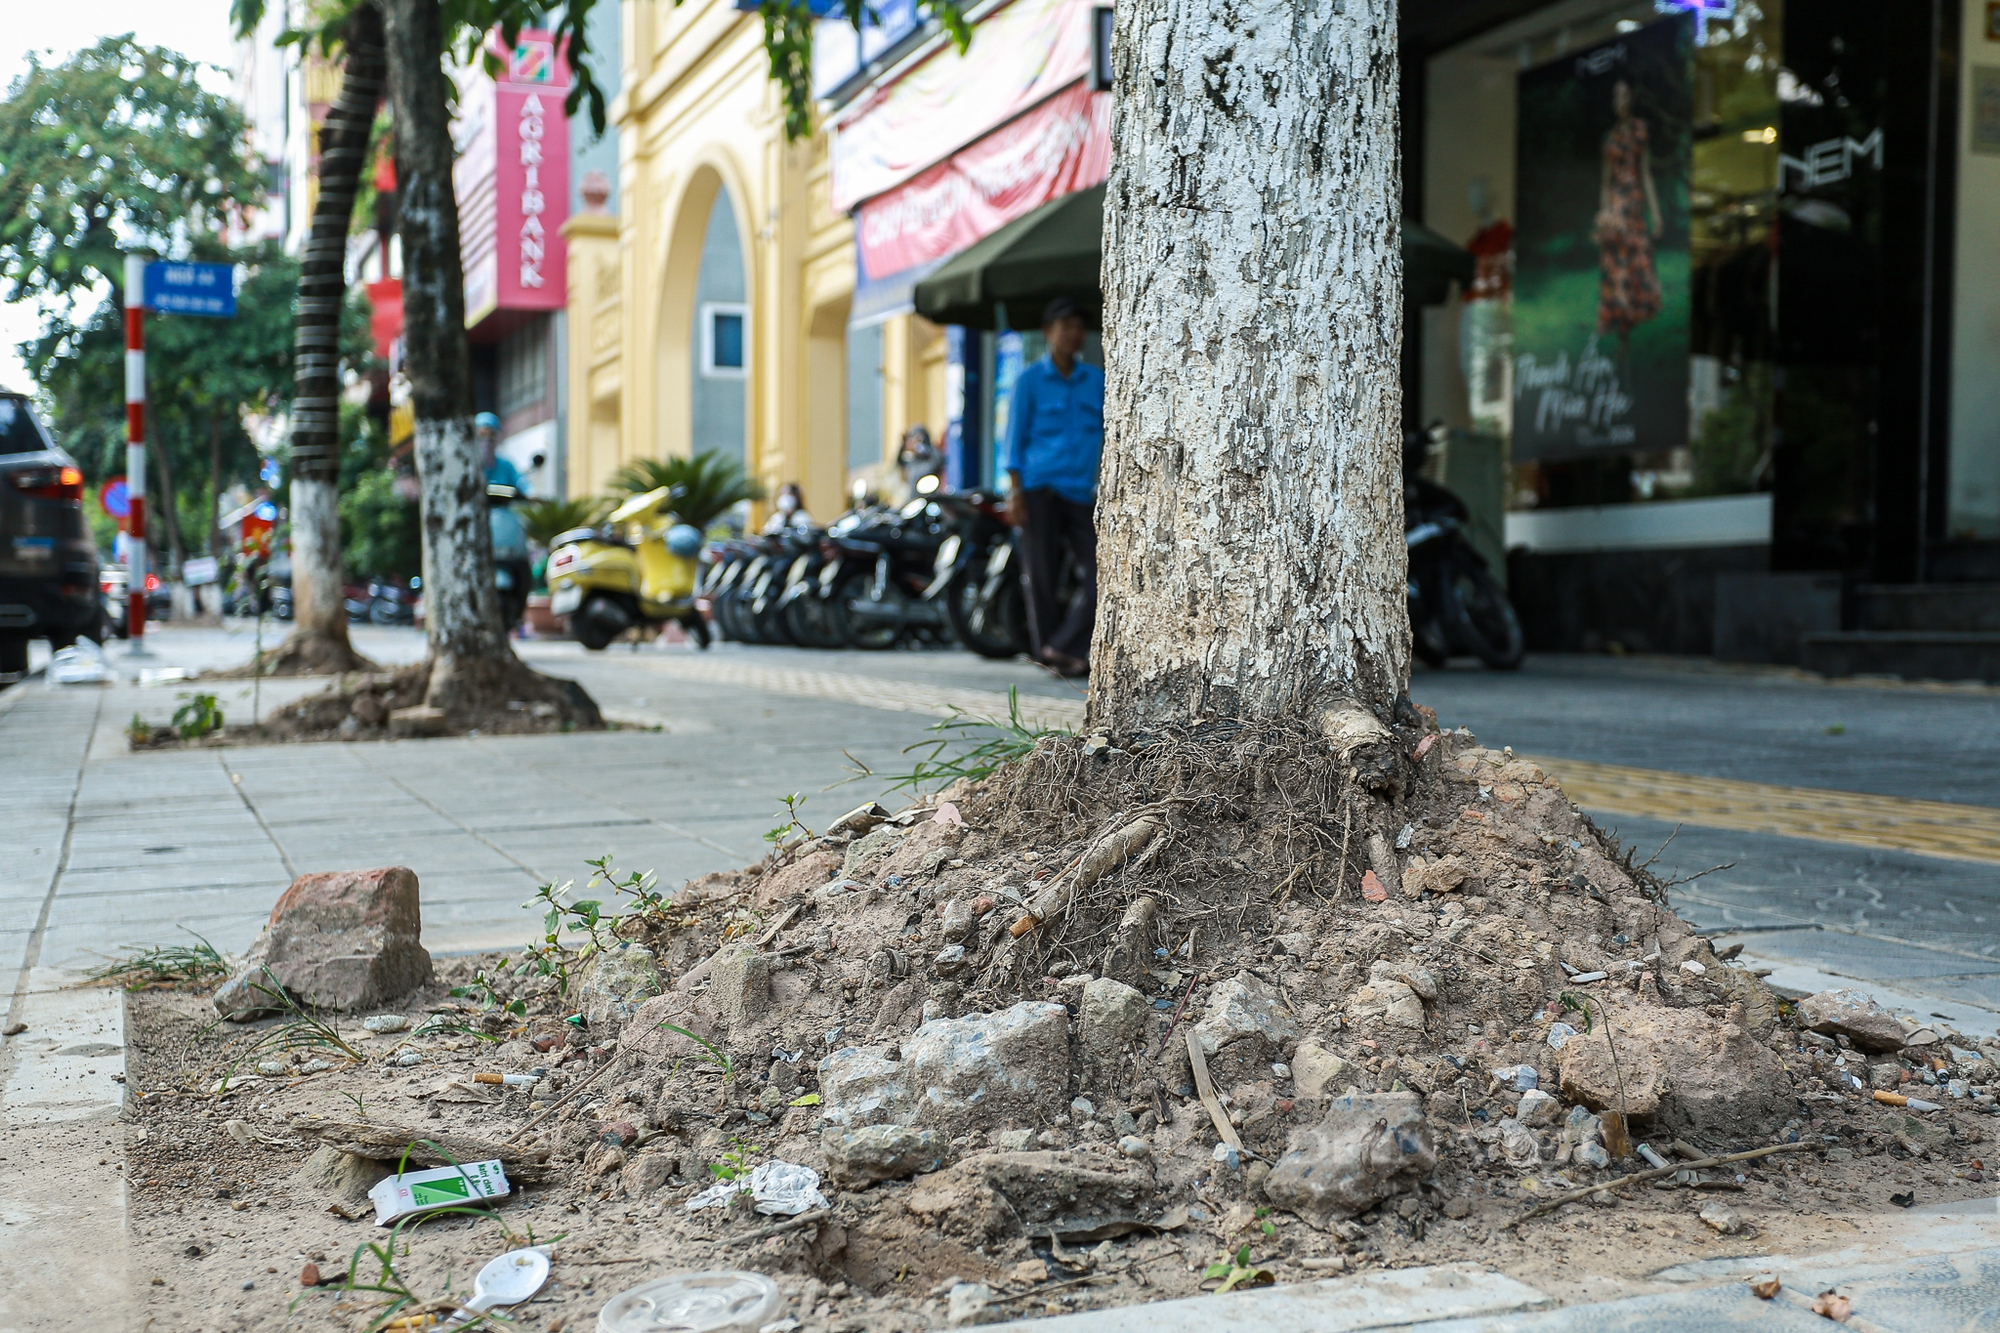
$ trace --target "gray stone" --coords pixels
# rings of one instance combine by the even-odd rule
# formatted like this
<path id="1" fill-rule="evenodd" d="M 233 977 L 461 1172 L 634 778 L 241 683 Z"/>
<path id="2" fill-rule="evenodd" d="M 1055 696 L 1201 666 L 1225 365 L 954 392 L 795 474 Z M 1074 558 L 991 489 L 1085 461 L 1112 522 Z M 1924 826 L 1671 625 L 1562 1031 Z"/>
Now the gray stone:
<path id="1" fill-rule="evenodd" d="M 1338 1087 L 1338 1081 L 1347 1073 L 1347 1062 L 1317 1044 L 1303 1042 L 1297 1049 L 1290 1063 L 1295 1090 L 1301 1098 L 1319 1099 Z"/>
<path id="2" fill-rule="evenodd" d="M 1844 1035 L 1858 1048 L 1866 1051 L 1885 1052 L 1901 1049 L 1911 1031 L 1910 1026 L 1878 1004 L 1864 992 L 1852 989 L 1834 989 L 1815 994 L 1799 1002 L 1798 1009 L 1806 1025 L 1816 1032 Z"/>
<path id="3" fill-rule="evenodd" d="M 841 868 L 841 878 L 859 878 L 869 873 L 874 864 L 885 858 L 897 848 L 906 834 L 905 830 L 889 827 L 875 829 L 851 843 L 846 849 Z"/>
<path id="4" fill-rule="evenodd" d="M 1335 1218 L 1356 1215 L 1393 1194 L 1403 1180 L 1420 1178 L 1435 1169 L 1438 1154 L 1416 1093 L 1356 1093 L 1335 1098 L 1319 1126 L 1294 1133 L 1289 1148 L 1263 1185 L 1269 1200 L 1324 1230 Z"/>
<path id="5" fill-rule="evenodd" d="M 845 1048 L 828 1055 L 819 1065 L 824 1121 L 836 1127 L 854 1127 L 871 1124 L 928 1125 L 950 1134 L 998 1123 L 1038 1123 L 1064 1111 L 1070 1067 L 1067 1010 L 1053 1002 L 1024 1002 L 1001 1011 L 926 1022 L 902 1042 L 898 1059 L 886 1048 Z"/>
<path id="6" fill-rule="evenodd" d="M 1123 1049 L 1142 1035 L 1147 1016 L 1153 1011 L 1143 994 L 1130 986 L 1109 977 L 1099 977 L 1083 986 L 1078 1021 L 1079 1039 L 1086 1048 L 1101 1053 Z"/>
<path id="7" fill-rule="evenodd" d="M 956 898 L 947 904 L 942 915 L 940 931 L 942 940 L 948 945 L 959 945 L 964 943 L 973 930 L 976 920 L 971 903 L 963 898 Z"/>
<path id="8" fill-rule="evenodd" d="M 1502 1153 L 1509 1166 L 1519 1170 L 1530 1170 L 1539 1165 L 1542 1159 L 1541 1146 L 1534 1132 L 1514 1118 L 1503 1118 L 1499 1124 L 1499 1140 Z"/>
<path id="9" fill-rule="evenodd" d="M 831 1179 L 847 1184 L 902 1178 L 938 1170 L 944 1163 L 947 1142 L 936 1131 L 896 1125 L 872 1125 L 846 1129 L 830 1128 L 821 1134 Z"/>
<path id="10" fill-rule="evenodd" d="M 638 944 L 625 943 L 596 954 L 584 965 L 576 998 L 594 1035 L 600 1035 L 603 1029 L 615 1030 L 626 1024 L 643 1001 L 660 993 L 660 977 L 653 952 Z"/>
<path id="11" fill-rule="evenodd" d="M 770 1008 L 770 961 L 754 946 L 744 941 L 723 946 L 714 956 L 709 967 L 712 999 L 732 1029 L 755 1023 Z"/>
<path id="12" fill-rule="evenodd" d="M 644 1153 L 626 1162 L 621 1171 L 621 1185 L 628 1195 L 642 1197 L 661 1189 L 678 1170 L 679 1162 L 673 1155 L 657 1151 Z"/>
<path id="13" fill-rule="evenodd" d="M 385 1177 L 395 1173 L 395 1165 L 346 1152 L 330 1144 L 320 1144 L 290 1177 L 289 1184 L 300 1196 L 324 1198 L 333 1202 L 354 1205 L 366 1201 L 370 1189 Z"/>
<path id="14" fill-rule="evenodd" d="M 1536 1088 L 1522 1094 L 1521 1102 L 1516 1110 L 1516 1117 L 1521 1123 L 1531 1126 L 1541 1126 L 1553 1124 L 1561 1110 L 1561 1103 L 1558 1098 Z"/>
<path id="15" fill-rule="evenodd" d="M 1579 1165 L 1599 1170 L 1608 1169 L 1611 1165 L 1611 1159 L 1606 1149 L 1599 1143 L 1593 1140 L 1587 1140 L 1576 1144 L 1572 1154 L 1572 1160 Z"/>
<path id="16" fill-rule="evenodd" d="M 1036 1135 L 1033 1129 L 1011 1129 L 1002 1131 L 996 1136 L 995 1141 L 999 1151 L 1010 1153 L 1028 1152 L 1034 1145 Z"/>
<path id="17" fill-rule="evenodd" d="M 432 961 L 420 942 L 421 926 L 418 877 L 404 866 L 302 875 L 280 896 L 265 927 L 245 957 L 244 967 L 217 991 L 211 1003 L 223 1017 L 242 1022 L 282 1010 L 266 990 L 274 985 L 307 1007 L 345 1012 L 378 1008 L 434 980 Z"/>
<path id="18" fill-rule="evenodd" d="M 1211 1057 L 1231 1042 L 1256 1035 L 1278 1049 L 1299 1036 L 1298 1024 L 1272 985 L 1246 973 L 1216 986 L 1209 994 L 1203 1017 L 1193 1027 L 1205 1055 Z"/>
<path id="19" fill-rule="evenodd" d="M 1366 1028 L 1378 1022 L 1401 1028 L 1420 1031 L 1425 1027 L 1425 1012 L 1420 994 L 1401 977 L 1406 970 L 1382 959 L 1371 965 L 1369 983 L 1355 991 L 1346 1005 L 1349 1024 Z M 1435 993 L 1435 982 L 1430 981 L 1431 988 Z M 1422 975 L 1428 981 L 1428 971 Z"/>

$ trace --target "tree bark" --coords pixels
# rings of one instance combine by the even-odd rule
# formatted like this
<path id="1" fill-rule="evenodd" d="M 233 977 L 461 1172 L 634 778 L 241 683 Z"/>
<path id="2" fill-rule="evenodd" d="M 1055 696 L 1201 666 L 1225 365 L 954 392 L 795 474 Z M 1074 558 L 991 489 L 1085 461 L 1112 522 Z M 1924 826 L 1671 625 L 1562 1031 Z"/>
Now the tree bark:
<path id="1" fill-rule="evenodd" d="M 602 726 L 598 709 L 581 687 L 535 674 L 515 657 L 503 628 L 495 583 L 484 470 L 474 434 L 470 356 L 464 321 L 463 278 L 446 78 L 441 66 L 445 43 L 439 0 L 381 0 L 388 47 L 403 265 L 405 355 L 415 419 L 414 455 L 419 479 L 423 537 L 423 587 L 430 670 L 425 702 L 460 724 L 497 711 L 504 716 L 509 702 L 546 701 L 571 725 Z"/>
<path id="2" fill-rule="evenodd" d="M 318 191 L 308 237 L 301 256 L 294 364 L 297 390 L 291 420 L 291 504 L 294 629 L 272 659 L 271 674 L 333 673 L 374 668 L 351 647 L 343 596 L 343 570 L 337 504 L 340 380 L 339 333 L 346 286 L 345 257 L 353 207 L 387 73 L 382 13 L 373 3 L 357 7 L 347 23 L 341 90 L 321 129 Z"/>
<path id="3" fill-rule="evenodd" d="M 1407 688 L 1409 650 L 1400 476 L 1401 289 L 1396 9 L 1392 0 L 1323 5 L 1276 0 L 1122 0 L 1116 10 L 1116 84 L 1102 277 L 1107 371 L 1105 460 L 1098 512 L 1100 585 L 1090 722 L 1122 736 L 1217 716 L 1272 717 L 1345 694 L 1385 711 Z"/>

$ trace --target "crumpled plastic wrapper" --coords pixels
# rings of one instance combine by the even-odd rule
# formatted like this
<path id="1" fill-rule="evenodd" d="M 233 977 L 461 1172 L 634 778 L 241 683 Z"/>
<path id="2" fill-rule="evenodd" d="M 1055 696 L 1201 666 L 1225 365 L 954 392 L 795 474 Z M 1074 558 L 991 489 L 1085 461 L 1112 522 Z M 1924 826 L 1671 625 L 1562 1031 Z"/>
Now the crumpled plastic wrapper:
<path id="1" fill-rule="evenodd" d="M 774 1159 L 757 1166 L 745 1177 L 717 1183 L 688 1201 L 685 1207 L 690 1211 L 726 1206 L 739 1193 L 747 1192 L 752 1195 L 756 1211 L 762 1214 L 795 1216 L 810 1211 L 829 1207 L 828 1201 L 819 1189 L 819 1174 L 809 1167 Z"/>

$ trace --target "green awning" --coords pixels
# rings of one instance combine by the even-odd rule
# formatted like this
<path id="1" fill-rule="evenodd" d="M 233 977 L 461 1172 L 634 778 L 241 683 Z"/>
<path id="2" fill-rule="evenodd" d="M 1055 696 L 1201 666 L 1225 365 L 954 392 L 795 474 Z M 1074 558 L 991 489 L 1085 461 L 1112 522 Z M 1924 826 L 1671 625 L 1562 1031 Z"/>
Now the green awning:
<path id="1" fill-rule="evenodd" d="M 1105 188 L 1102 184 L 1058 198 L 1015 220 L 950 259 L 914 287 L 915 311 L 934 323 L 998 329 L 1003 311 L 1007 328 L 1035 329 L 1046 302 L 1062 295 L 1078 301 L 1095 327 L 1101 304 L 1099 284 Z M 1472 255 L 1443 236 L 1407 218 L 1401 224 L 1406 292 L 1414 305 L 1441 304 L 1448 296 L 1451 281 L 1469 285 L 1473 269 Z"/>

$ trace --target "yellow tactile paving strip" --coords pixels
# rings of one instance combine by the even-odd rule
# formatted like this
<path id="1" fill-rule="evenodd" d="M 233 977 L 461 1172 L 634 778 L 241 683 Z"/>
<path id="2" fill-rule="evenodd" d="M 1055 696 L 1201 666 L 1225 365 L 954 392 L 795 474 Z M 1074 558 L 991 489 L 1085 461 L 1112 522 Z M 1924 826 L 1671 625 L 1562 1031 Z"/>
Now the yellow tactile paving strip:
<path id="1" fill-rule="evenodd" d="M 1830 790 L 1772 785 L 1544 756 L 1524 756 L 1556 776 L 1573 802 L 1593 810 L 1708 827 L 1787 836 L 2000 865 L 2000 809 Z M 761 666 L 717 659 L 670 657 L 648 663 L 670 676 L 899 712 L 1001 719 L 1007 716 L 1008 696 L 1001 692 L 937 686 L 848 673 Z M 1084 700 L 1021 694 L 1022 719 L 1030 726 L 1080 727 L 1084 719 Z"/>
<path id="2" fill-rule="evenodd" d="M 1773 834 L 2000 865 L 2000 809 L 1841 791 L 1766 784 L 1535 755 L 1531 760 L 1558 779 L 1570 799 L 1589 809 L 1724 829 Z"/>

